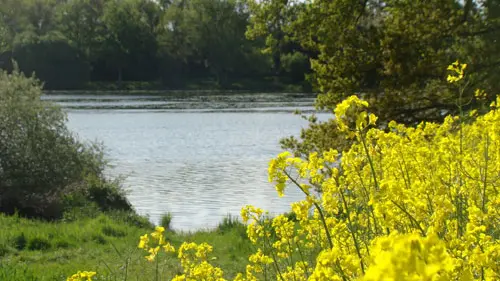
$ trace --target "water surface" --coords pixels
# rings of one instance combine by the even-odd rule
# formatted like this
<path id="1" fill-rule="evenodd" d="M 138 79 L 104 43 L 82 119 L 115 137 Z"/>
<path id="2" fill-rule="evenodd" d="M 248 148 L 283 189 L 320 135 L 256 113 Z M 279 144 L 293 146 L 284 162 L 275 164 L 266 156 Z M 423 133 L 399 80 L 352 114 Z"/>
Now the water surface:
<path id="1" fill-rule="evenodd" d="M 297 109 L 312 111 L 313 97 L 287 94 L 235 94 L 227 95 L 148 96 L 86 95 L 74 95 L 62 94 L 43 96 L 62 105 L 68 113 L 69 127 L 83 139 L 100 141 L 104 143 L 112 167 L 107 171 L 111 176 L 125 175 L 124 185 L 128 192 L 128 198 L 139 213 L 150 216 L 152 222 L 158 222 L 162 214 L 169 212 L 173 215 L 172 225 L 174 229 L 190 230 L 215 227 L 227 214 L 238 215 L 242 206 L 252 204 L 275 213 L 288 211 L 290 203 L 303 197 L 299 192 L 292 187 L 282 199 L 278 197 L 273 187 L 267 180 L 267 165 L 269 160 L 280 152 L 279 140 L 284 137 L 299 134 L 301 128 L 307 126 L 307 122 L 292 113 Z M 320 118 L 327 118 L 327 114 L 321 114 Z"/>

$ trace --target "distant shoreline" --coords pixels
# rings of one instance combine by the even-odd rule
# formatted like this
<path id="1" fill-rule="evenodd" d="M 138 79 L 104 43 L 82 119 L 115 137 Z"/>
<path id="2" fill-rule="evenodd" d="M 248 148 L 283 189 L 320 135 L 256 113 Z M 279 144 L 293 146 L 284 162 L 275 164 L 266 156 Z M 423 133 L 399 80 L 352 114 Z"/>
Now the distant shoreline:
<path id="1" fill-rule="evenodd" d="M 273 95 L 288 95 L 292 97 L 316 97 L 317 93 L 306 91 L 276 91 L 268 90 L 270 91 L 254 90 L 206 90 L 198 89 L 200 90 L 184 89 L 186 90 L 179 89 L 173 90 L 169 89 L 161 90 L 111 90 L 101 89 L 103 90 L 95 89 L 73 89 L 71 90 L 43 90 L 43 95 L 93 95 L 97 96 L 108 95 L 114 95 L 157 96 L 202 96 L 225 95 L 253 95 L 257 94 L 266 95 L 266 94 Z"/>

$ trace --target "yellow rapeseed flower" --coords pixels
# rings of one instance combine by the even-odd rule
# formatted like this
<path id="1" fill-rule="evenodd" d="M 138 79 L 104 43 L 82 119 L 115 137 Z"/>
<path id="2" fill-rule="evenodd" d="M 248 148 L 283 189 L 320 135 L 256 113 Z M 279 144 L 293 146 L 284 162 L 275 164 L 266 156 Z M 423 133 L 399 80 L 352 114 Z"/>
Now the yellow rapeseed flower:
<path id="1" fill-rule="evenodd" d="M 154 261 L 160 249 L 160 246 L 156 246 L 158 247 L 150 248 L 148 251 L 150 255 L 149 255 L 145 257 L 146 259 L 147 260 L 151 262 Z"/>
<path id="2" fill-rule="evenodd" d="M 258 251 L 250 255 L 245 271 L 236 275 L 235 281 L 279 280 L 284 281 L 326 280 L 395 281 L 500 280 L 500 245 L 498 235 L 500 211 L 500 176 L 500 128 L 499 95 L 488 113 L 478 116 L 464 124 L 458 116 L 447 116 L 442 123 L 425 122 L 415 126 L 406 126 L 391 120 L 388 131 L 376 127 L 376 116 L 368 112 L 368 102 L 352 96 L 337 105 L 335 112 L 341 134 L 353 139 L 351 146 L 344 151 L 331 150 L 310 153 L 306 160 L 294 157 L 288 152 L 282 153 L 269 162 L 269 180 L 274 183 L 279 196 L 283 195 L 288 185 L 293 185 L 305 194 L 305 199 L 291 204 L 292 214 L 269 218 L 263 210 L 249 205 L 241 209 L 241 218 L 247 225 L 247 236 Z M 212 247 L 205 243 L 182 243 L 177 254 L 183 270 L 173 281 L 224 280 L 223 270 L 210 264 Z M 148 249 L 147 235 L 141 237 L 140 245 L 150 253 L 149 259 L 153 260 L 161 246 L 167 251 L 174 251 L 173 246 L 163 241 L 163 230 L 158 228 L 150 235 L 158 245 Z M 447 68 L 452 72 L 448 80 L 453 83 L 462 80 L 467 66 L 456 61 Z M 477 91 L 477 98 L 483 97 L 485 93 Z"/>
<path id="3" fill-rule="evenodd" d="M 463 79 L 464 75 L 464 71 L 467 66 L 467 64 L 461 64 L 458 60 L 448 66 L 447 70 L 454 72 L 453 75 L 448 75 L 447 77 L 447 81 L 450 83 L 454 83 Z"/>
<path id="4" fill-rule="evenodd" d="M 147 247 L 149 241 L 148 234 L 145 234 L 140 237 L 140 241 L 138 245 L 138 249 L 139 248 L 143 249 Z"/>
<path id="5" fill-rule="evenodd" d="M 72 276 L 67 278 L 67 281 L 92 281 L 92 277 L 96 275 L 96 272 L 90 271 L 78 271 L 77 273 L 72 275 Z"/>

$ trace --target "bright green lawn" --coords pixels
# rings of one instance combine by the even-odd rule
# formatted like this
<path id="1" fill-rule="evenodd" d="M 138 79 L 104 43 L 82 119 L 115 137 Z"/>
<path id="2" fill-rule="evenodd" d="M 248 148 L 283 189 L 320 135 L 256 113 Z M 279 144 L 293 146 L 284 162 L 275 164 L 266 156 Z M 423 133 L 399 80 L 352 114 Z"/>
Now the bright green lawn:
<path id="1" fill-rule="evenodd" d="M 93 218 L 80 219 L 72 222 L 47 222 L 20 218 L 16 216 L 6 216 L 0 214 L 0 280 L 65 280 L 67 276 L 80 270 L 97 271 L 99 276 L 94 280 L 155 280 L 155 263 L 147 262 L 144 258 L 145 252 L 137 247 L 140 235 L 151 232 L 152 226 L 138 223 L 122 217 L 103 215 Z M 248 257 L 253 249 L 246 237 L 244 227 L 240 224 L 233 224 L 230 220 L 220 226 L 216 230 L 191 233 L 181 233 L 167 232 L 167 238 L 176 248 L 184 241 L 207 242 L 213 246 L 214 250 L 212 263 L 223 268 L 229 277 L 243 271 Z M 180 267 L 174 254 L 163 254 L 160 258 L 159 268 L 161 280 L 168 280 L 175 274 L 180 272 Z"/>

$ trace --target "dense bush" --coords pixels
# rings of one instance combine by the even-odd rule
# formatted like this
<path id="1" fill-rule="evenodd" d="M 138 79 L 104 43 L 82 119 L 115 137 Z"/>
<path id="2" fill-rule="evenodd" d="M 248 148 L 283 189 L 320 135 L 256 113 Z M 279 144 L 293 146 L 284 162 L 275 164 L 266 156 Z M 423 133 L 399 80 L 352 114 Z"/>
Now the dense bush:
<path id="1" fill-rule="evenodd" d="M 11 74 L 0 72 L 0 212 L 12 213 L 17 211 L 22 215 L 54 219 L 61 217 L 67 204 L 84 204 L 87 199 L 96 202 L 101 209 L 105 210 L 116 207 L 120 209 L 131 209 L 120 188 L 106 180 L 103 175 L 105 164 L 100 146 L 92 144 L 82 143 L 73 136 L 66 126 L 66 116 L 60 108 L 48 102 L 40 100 L 42 93 L 40 83 L 34 78 L 28 78 L 15 69 Z"/>

